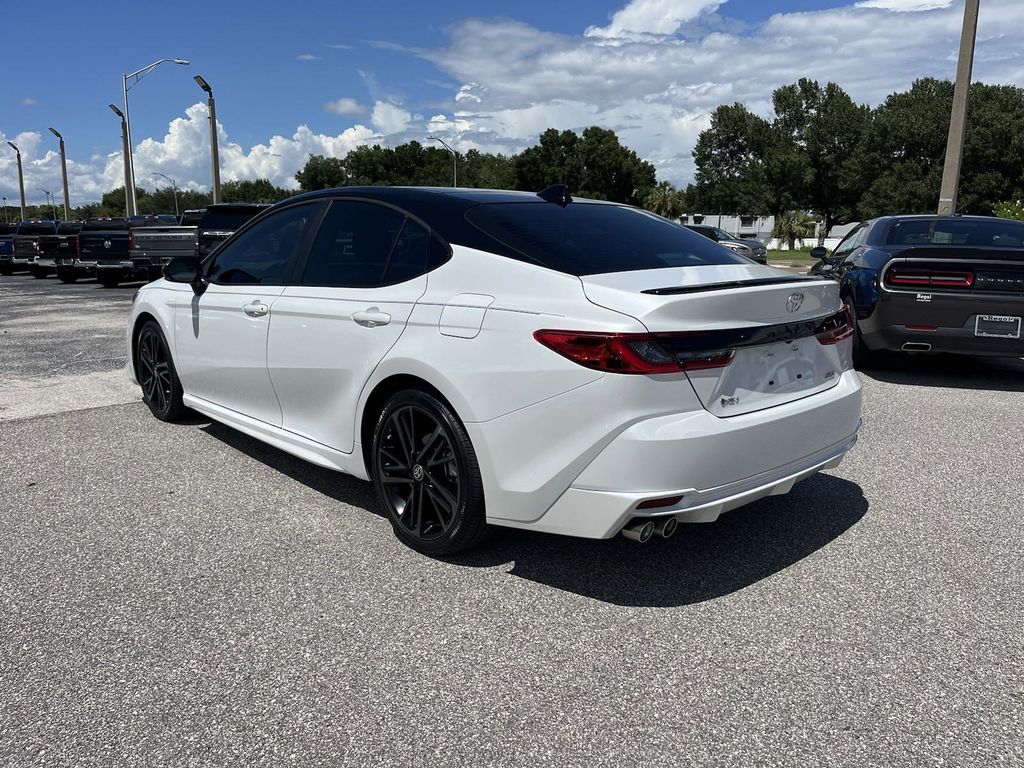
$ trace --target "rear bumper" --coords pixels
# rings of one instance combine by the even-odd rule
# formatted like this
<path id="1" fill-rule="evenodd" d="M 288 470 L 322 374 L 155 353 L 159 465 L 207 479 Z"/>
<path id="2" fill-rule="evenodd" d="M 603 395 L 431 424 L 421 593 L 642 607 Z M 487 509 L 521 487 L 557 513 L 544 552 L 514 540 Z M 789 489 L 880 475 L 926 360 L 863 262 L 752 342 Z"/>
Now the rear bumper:
<path id="1" fill-rule="evenodd" d="M 662 416 L 634 423 L 615 437 L 584 468 L 540 518 L 530 521 L 489 520 L 497 524 L 589 538 L 614 537 L 631 518 L 672 515 L 682 522 L 714 521 L 721 513 L 767 496 L 788 492 L 794 483 L 826 468 L 835 466 L 856 442 L 860 421 L 862 392 L 860 380 L 853 371 L 846 371 L 832 389 L 783 405 L 724 419 L 703 410 Z M 666 506 L 638 511 L 641 502 L 677 496 L 682 498 Z"/>
<path id="2" fill-rule="evenodd" d="M 1016 339 L 979 336 L 975 334 L 977 315 L 1024 316 L 1024 298 L 1009 296 L 952 295 L 933 292 L 893 291 L 884 289 L 879 292 L 879 301 L 870 317 L 858 320 L 864 345 L 873 350 L 940 352 L 994 356 L 1024 357 L 1024 338 Z"/>

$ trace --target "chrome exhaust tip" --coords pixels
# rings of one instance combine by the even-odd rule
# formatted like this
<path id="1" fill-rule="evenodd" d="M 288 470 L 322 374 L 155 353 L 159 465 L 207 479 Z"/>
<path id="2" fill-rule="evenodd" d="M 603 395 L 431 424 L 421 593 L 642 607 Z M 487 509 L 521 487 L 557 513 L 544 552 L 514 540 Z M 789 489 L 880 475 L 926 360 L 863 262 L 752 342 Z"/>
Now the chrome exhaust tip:
<path id="1" fill-rule="evenodd" d="M 656 524 L 656 531 L 662 538 L 667 539 L 674 535 L 678 527 L 678 521 L 673 515 L 662 519 Z"/>
<path id="2" fill-rule="evenodd" d="M 634 520 L 623 528 L 621 532 L 624 537 L 642 544 L 649 542 L 653 536 L 656 528 L 655 523 L 651 520 Z"/>
<path id="3" fill-rule="evenodd" d="M 902 351 L 913 352 L 927 352 L 931 350 L 932 346 L 930 343 L 918 342 L 905 342 L 901 348 Z"/>

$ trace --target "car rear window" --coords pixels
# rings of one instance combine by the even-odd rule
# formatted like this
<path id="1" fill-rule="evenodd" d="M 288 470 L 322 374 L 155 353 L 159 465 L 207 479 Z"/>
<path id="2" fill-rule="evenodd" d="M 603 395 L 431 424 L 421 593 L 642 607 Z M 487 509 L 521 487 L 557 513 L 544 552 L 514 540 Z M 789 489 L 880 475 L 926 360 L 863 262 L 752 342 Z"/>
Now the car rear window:
<path id="1" fill-rule="evenodd" d="M 751 263 L 709 239 L 656 215 L 637 209 L 610 204 L 575 202 L 563 207 L 553 204 L 521 203 L 484 204 L 470 209 L 465 216 L 477 228 L 520 254 L 527 260 L 557 271 L 578 276 L 582 275 L 676 267 Z"/>
<path id="2" fill-rule="evenodd" d="M 57 234 L 73 234 L 77 233 L 81 230 L 82 224 L 81 222 L 63 222 L 58 225 Z"/>
<path id="3" fill-rule="evenodd" d="M 204 211 L 185 211 L 181 217 L 180 224 L 184 226 L 197 226 L 202 219 Z"/>
<path id="4" fill-rule="evenodd" d="M 1024 222 L 1007 219 L 964 219 L 955 218 L 915 219 L 898 221 L 892 225 L 887 236 L 886 245 L 949 245 L 1011 247 L 1019 248 L 1024 246 Z"/>
<path id="5" fill-rule="evenodd" d="M 45 224 L 39 223 L 20 224 L 15 234 L 22 235 L 43 235 L 54 234 L 56 231 L 56 225 L 52 223 Z"/>
<path id="6" fill-rule="evenodd" d="M 127 219 L 123 218 L 102 218 L 100 219 L 92 219 L 88 220 L 83 224 L 82 231 L 119 231 L 128 229 Z"/>
<path id="7" fill-rule="evenodd" d="M 200 225 L 203 230 L 236 230 L 263 210 L 263 208 L 241 208 L 210 210 L 203 214 Z"/>

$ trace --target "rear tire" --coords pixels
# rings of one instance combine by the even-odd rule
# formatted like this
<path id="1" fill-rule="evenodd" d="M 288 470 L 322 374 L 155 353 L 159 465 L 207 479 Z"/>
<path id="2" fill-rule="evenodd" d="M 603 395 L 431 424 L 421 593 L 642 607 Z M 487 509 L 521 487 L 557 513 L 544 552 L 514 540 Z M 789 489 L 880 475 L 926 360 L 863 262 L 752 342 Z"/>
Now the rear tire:
<path id="1" fill-rule="evenodd" d="M 377 420 L 372 443 L 372 469 L 376 490 L 397 538 L 411 548 L 427 555 L 449 555 L 472 548 L 484 538 L 487 532 L 483 489 L 478 462 L 469 437 L 461 422 L 449 406 L 428 393 L 418 390 L 403 390 L 389 399 Z"/>
<path id="2" fill-rule="evenodd" d="M 47 273 L 46 272 L 35 267 L 31 267 L 30 272 L 33 278 L 37 279 L 41 279 L 46 277 Z"/>
<path id="3" fill-rule="evenodd" d="M 9 276 L 13 274 L 13 269 L 10 265 L 0 266 L 0 275 Z"/>
<path id="4" fill-rule="evenodd" d="M 139 333 L 136 342 L 136 376 L 142 389 L 143 400 L 157 419 L 169 422 L 178 420 L 188 412 L 182 401 L 183 390 L 175 369 L 165 338 L 159 325 L 151 320 L 145 323 Z"/>
<path id="5" fill-rule="evenodd" d="M 113 278 L 105 276 L 97 277 L 98 282 L 105 288 L 111 289 L 115 288 L 119 285 L 120 281 L 118 278 Z"/>
<path id="6" fill-rule="evenodd" d="M 877 363 L 878 356 L 876 352 L 868 348 L 864 343 L 859 326 L 859 322 L 856 307 L 853 301 L 852 297 L 848 296 L 843 300 L 853 320 L 854 332 L 852 339 L 853 349 L 852 357 L 854 366 L 857 370 L 863 367 L 871 367 Z"/>
<path id="7" fill-rule="evenodd" d="M 60 281 L 65 284 L 74 284 L 77 280 L 77 276 L 72 273 L 57 272 L 57 275 Z"/>

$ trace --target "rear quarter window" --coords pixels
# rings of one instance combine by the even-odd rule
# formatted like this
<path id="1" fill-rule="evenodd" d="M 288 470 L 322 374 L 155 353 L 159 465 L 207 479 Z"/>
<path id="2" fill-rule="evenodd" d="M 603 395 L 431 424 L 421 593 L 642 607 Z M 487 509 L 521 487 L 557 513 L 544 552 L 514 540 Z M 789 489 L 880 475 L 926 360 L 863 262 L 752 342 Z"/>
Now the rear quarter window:
<path id="1" fill-rule="evenodd" d="M 487 203 L 470 209 L 465 216 L 470 223 L 526 260 L 557 271 L 578 276 L 604 273 L 706 265 L 750 264 L 749 260 L 739 256 L 709 239 L 656 215 L 633 208 L 611 204 L 573 202 L 563 208 L 551 203 Z"/>

